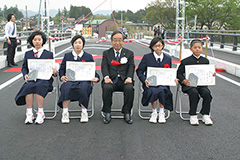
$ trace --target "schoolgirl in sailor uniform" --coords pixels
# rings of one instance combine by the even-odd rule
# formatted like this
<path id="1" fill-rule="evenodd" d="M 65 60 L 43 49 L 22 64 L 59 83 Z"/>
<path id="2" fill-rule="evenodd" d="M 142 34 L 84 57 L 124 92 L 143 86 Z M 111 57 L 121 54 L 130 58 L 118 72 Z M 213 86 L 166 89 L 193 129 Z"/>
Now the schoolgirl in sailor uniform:
<path id="1" fill-rule="evenodd" d="M 60 89 L 61 93 L 58 103 L 59 107 L 63 108 L 63 110 L 61 122 L 64 123 L 70 123 L 68 108 L 71 101 L 77 101 L 79 102 L 79 106 L 81 106 L 82 110 L 80 122 L 88 122 L 88 117 L 87 110 L 89 101 L 89 97 L 92 92 L 92 90 L 91 81 L 68 81 L 68 77 L 66 75 L 66 62 L 68 61 L 89 62 L 94 62 L 92 55 L 82 50 L 85 44 L 85 38 L 80 35 L 76 35 L 78 36 L 73 37 L 71 41 L 71 43 L 74 49 L 72 52 L 68 53 L 65 54 L 62 62 L 60 66 L 59 74 L 60 78 L 64 83 L 62 84 Z M 92 79 L 92 83 L 93 82 L 97 83 L 99 80 L 99 76 L 96 72 L 95 74 L 95 78 Z"/>
<path id="2" fill-rule="evenodd" d="M 48 92 L 52 91 L 53 87 L 52 85 L 53 79 L 51 78 L 48 80 L 44 80 L 38 79 L 35 81 L 28 81 L 28 72 L 29 74 L 28 65 L 28 59 L 53 59 L 53 53 L 42 48 L 43 46 L 46 42 L 46 37 L 44 33 L 40 31 L 34 31 L 30 36 L 27 41 L 34 47 L 32 50 L 26 52 L 25 55 L 22 67 L 22 72 L 25 82 L 18 93 L 17 94 L 15 98 L 15 101 L 17 105 L 27 105 L 27 110 L 25 122 L 26 124 L 30 124 L 33 123 L 33 114 L 32 109 L 34 98 L 34 94 L 35 96 L 38 107 L 38 111 L 37 116 L 35 123 L 39 124 L 43 124 L 45 116 L 43 111 L 44 99 L 46 96 Z M 53 74 L 57 74 L 57 70 L 53 67 Z"/>
<path id="3" fill-rule="evenodd" d="M 142 101 L 143 106 L 148 106 L 149 103 L 151 103 L 153 112 L 152 111 L 151 117 L 149 121 L 151 123 L 156 123 L 158 114 L 157 113 L 157 103 L 159 100 L 159 104 L 160 108 L 158 122 L 161 123 L 165 123 L 166 121 L 165 116 L 164 109 L 167 109 L 171 111 L 173 110 L 173 105 L 172 94 L 169 86 L 164 86 L 160 85 L 155 87 L 156 86 L 148 86 L 149 82 L 146 78 L 147 72 L 147 67 L 149 67 L 172 68 L 172 63 L 171 58 L 170 56 L 161 52 L 164 47 L 164 41 L 159 37 L 154 37 L 150 43 L 150 48 L 153 52 L 144 55 L 136 71 L 137 75 L 142 83 L 142 86 L 144 90 L 143 94 Z"/>

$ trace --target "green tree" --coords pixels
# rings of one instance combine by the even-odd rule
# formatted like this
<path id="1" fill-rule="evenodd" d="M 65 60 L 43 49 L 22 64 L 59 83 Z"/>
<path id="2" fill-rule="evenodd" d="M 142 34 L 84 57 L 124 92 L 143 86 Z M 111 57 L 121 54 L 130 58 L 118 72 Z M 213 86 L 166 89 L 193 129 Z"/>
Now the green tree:
<path id="1" fill-rule="evenodd" d="M 240 25 L 239 19 L 240 13 L 239 15 L 240 0 L 210 0 L 212 1 L 206 0 L 186 0 L 186 14 L 189 20 L 194 19 L 194 16 L 197 15 L 197 21 L 201 28 L 201 30 L 205 24 L 209 28 L 207 29 L 212 29 L 213 27 L 219 29 L 223 27 L 227 29 L 228 28 L 234 29 L 239 29 L 239 23 Z"/>
<path id="2" fill-rule="evenodd" d="M 7 18 L 7 15 L 12 13 L 13 14 L 14 14 L 16 19 L 20 19 L 24 17 L 22 13 L 22 12 L 19 11 L 17 5 L 14 7 L 10 7 L 9 10 L 5 4 L 3 11 L 4 18 Z"/>
<path id="3" fill-rule="evenodd" d="M 145 18 L 146 14 L 146 10 L 142 9 L 138 10 L 134 15 L 134 17 L 132 21 L 136 23 L 138 23 L 147 22 L 148 24 L 148 20 L 149 19 Z"/>
<path id="4" fill-rule="evenodd" d="M 159 23 L 163 24 L 166 28 L 175 28 L 176 14 L 176 5 L 175 0 L 164 0 L 166 1 L 160 0 L 156 0 L 156 1 L 149 4 L 146 9 L 146 17 L 150 23 L 155 24 Z"/>
<path id="5" fill-rule="evenodd" d="M 64 17 L 68 17 L 68 12 L 66 8 L 65 6 L 62 12 L 62 13 Z"/>
<path id="6" fill-rule="evenodd" d="M 76 18 L 76 19 L 82 16 L 85 16 L 89 14 L 89 18 L 90 17 L 92 16 L 92 12 L 90 15 L 89 13 L 91 12 L 90 8 L 86 8 L 85 6 L 77 7 L 79 6 L 72 6 L 71 4 L 69 14 L 70 19 L 71 18 Z"/>

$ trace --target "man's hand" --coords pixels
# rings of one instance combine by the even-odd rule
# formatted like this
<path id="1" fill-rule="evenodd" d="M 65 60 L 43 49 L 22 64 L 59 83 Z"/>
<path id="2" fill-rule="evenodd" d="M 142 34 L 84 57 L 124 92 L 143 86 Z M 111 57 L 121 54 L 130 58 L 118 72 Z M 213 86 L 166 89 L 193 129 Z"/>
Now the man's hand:
<path id="1" fill-rule="evenodd" d="M 108 77 L 107 76 L 104 80 L 105 83 L 108 83 L 113 84 L 112 80 Z"/>
<path id="2" fill-rule="evenodd" d="M 11 44 L 11 42 L 9 38 L 8 37 L 7 42 L 10 46 Z"/>
<path id="3" fill-rule="evenodd" d="M 190 84 L 189 80 L 185 79 L 182 81 L 184 85 L 185 84 L 187 86 L 191 85 Z"/>
<path id="4" fill-rule="evenodd" d="M 127 78 L 124 83 L 127 84 L 132 83 L 132 79 L 131 78 Z"/>

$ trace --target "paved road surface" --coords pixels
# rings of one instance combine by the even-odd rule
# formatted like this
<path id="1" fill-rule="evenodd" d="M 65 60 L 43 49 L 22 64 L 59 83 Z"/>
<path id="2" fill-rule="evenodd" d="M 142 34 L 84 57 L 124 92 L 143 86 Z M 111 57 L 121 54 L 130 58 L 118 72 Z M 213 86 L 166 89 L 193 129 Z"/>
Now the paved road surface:
<path id="1" fill-rule="evenodd" d="M 189 125 L 189 121 L 184 121 L 173 111 L 166 124 L 151 124 L 146 120 L 142 120 L 138 115 L 137 101 L 139 97 L 135 95 L 134 104 L 134 112 L 133 117 L 134 123 L 131 125 L 126 124 L 122 119 L 113 119 L 111 123 L 107 125 L 103 124 L 100 112 L 101 106 L 101 88 L 100 83 L 94 85 L 95 101 L 95 113 L 88 123 L 84 124 L 80 123 L 78 119 L 72 119 L 70 124 L 61 124 L 60 120 L 61 116 L 61 112 L 52 120 L 46 120 L 43 125 L 24 125 L 25 113 L 26 107 L 17 107 L 14 102 L 14 98 L 23 83 L 21 78 L 0 90 L 0 100 L 1 104 L 0 111 L 0 119 L 1 123 L 0 134 L 0 160 L 53 160 L 57 159 L 62 160 L 84 160 L 88 159 L 99 160 L 144 160 L 148 159 L 187 160 L 238 160 L 240 156 L 239 150 L 240 146 L 240 127 L 239 86 L 233 84 L 216 76 L 216 86 L 210 86 L 213 97 L 212 115 L 214 123 L 214 126 L 206 126 L 202 123 L 196 127 Z M 86 42 L 85 51 L 97 55 L 101 55 L 103 51 L 111 46 L 109 42 L 103 43 L 92 40 Z M 136 56 L 140 56 L 151 51 L 147 48 L 141 47 L 133 43 L 126 43 L 125 47 L 133 50 Z M 17 72 L 4 72 L 7 68 L 0 70 L 0 84 L 1 84 L 21 73 Z M 46 97 L 45 108 L 53 107 L 53 94 Z M 233 79 L 239 83 L 240 79 L 236 77 L 223 73 L 224 76 Z M 136 92 L 140 92 L 137 87 L 139 82 L 135 75 L 136 84 L 135 86 Z M 122 101 L 115 98 L 115 107 Z M 101 59 L 95 59 L 98 67 L 101 63 Z M 175 97 L 176 87 L 170 87 Z M 187 99 L 183 100 L 183 105 L 188 106 Z M 140 60 L 135 59 L 136 66 Z M 77 104 L 71 104 L 72 108 L 77 106 Z M 62 57 L 62 54 L 57 57 Z"/>

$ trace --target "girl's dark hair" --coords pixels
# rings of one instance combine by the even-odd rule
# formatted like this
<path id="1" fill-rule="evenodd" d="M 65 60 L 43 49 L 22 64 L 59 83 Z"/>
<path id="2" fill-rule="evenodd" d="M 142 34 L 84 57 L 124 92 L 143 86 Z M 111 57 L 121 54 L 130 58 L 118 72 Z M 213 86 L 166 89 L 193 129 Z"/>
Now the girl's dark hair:
<path id="1" fill-rule="evenodd" d="M 199 43 L 201 43 L 202 46 L 202 41 L 199 39 L 193 39 L 190 44 L 190 49 L 194 44 Z"/>
<path id="2" fill-rule="evenodd" d="M 42 46 L 46 43 L 47 39 L 45 33 L 44 33 L 41 31 L 36 31 L 32 32 L 32 34 L 28 37 L 27 41 L 31 46 L 35 47 L 32 42 L 32 41 L 36 35 L 41 35 L 43 41 Z"/>
<path id="3" fill-rule="evenodd" d="M 73 37 L 71 41 L 72 47 L 73 45 L 73 44 L 76 40 L 80 38 L 81 39 L 83 43 L 83 48 L 85 44 L 85 38 L 84 37 L 80 35 L 77 35 Z"/>
<path id="4" fill-rule="evenodd" d="M 163 47 L 162 49 L 163 49 L 165 45 L 164 42 L 161 37 L 155 37 L 151 40 L 150 45 L 149 47 L 153 53 L 154 51 L 152 47 L 157 43 L 160 41 L 162 43 Z"/>
<path id="5" fill-rule="evenodd" d="M 7 17 L 8 23 L 14 14 L 8 14 L 8 15 Z"/>
<path id="6" fill-rule="evenodd" d="M 121 34 L 122 36 L 123 39 L 123 36 L 121 31 L 114 31 L 111 35 L 111 40 L 113 40 L 113 36 L 117 34 Z"/>

